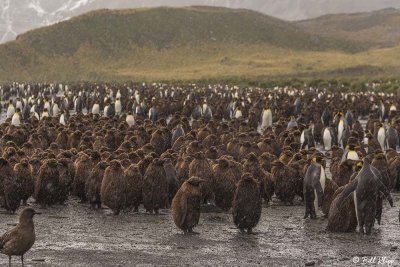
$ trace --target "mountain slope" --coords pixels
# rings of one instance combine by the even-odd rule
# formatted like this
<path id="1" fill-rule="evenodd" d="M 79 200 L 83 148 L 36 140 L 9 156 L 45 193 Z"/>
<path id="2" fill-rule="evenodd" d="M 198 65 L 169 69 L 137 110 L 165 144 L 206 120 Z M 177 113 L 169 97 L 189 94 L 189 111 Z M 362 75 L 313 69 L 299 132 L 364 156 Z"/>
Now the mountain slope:
<path id="1" fill-rule="evenodd" d="M 0 43 L 12 40 L 18 35 L 32 29 L 53 24 L 90 11 L 107 8 L 112 9 L 147 7 L 172 6 L 178 7 L 195 5 L 212 6 L 218 6 L 230 8 L 242 8 L 254 10 L 286 20 L 290 21 L 310 18 L 332 13 L 342 13 L 365 12 L 390 7 L 400 8 L 400 2 L 396 0 L 326 0 L 253 0 L 249 1 L 237 0 L 126 0 L 21 0 L 0 0 Z"/>
<path id="2" fill-rule="evenodd" d="M 185 45 L 198 45 L 209 42 L 258 43 L 265 43 L 275 46 L 293 49 L 321 50 L 333 48 L 344 49 L 352 45 L 342 42 L 335 42 L 302 32 L 293 24 L 252 11 L 246 10 L 236 10 L 221 8 L 199 7 L 192 7 L 188 8 L 165 8 L 122 10 L 102 10 L 89 13 L 58 24 L 29 32 L 18 37 L 17 41 L 22 45 L 28 45 L 40 54 L 53 55 L 70 55 L 75 53 L 81 45 L 86 44 L 96 49 L 101 49 L 105 52 L 117 54 L 126 49 L 137 47 L 149 46 L 157 49 L 161 49 Z"/>
<path id="3" fill-rule="evenodd" d="M 297 22 L 297 25 L 310 34 L 317 34 L 322 36 L 354 42 L 367 48 L 377 48 L 392 47 L 400 44 L 400 10 L 391 8 L 367 13 L 328 15 L 314 19 Z"/>
<path id="4" fill-rule="evenodd" d="M 41 81 L 46 80 L 65 80 L 69 81 L 88 80 L 126 80 L 135 79 L 158 80 L 177 80 L 186 79 L 195 80 L 212 78 L 217 79 L 234 78 L 257 79 L 262 76 L 312 76 L 329 74 L 338 75 L 346 75 L 346 69 L 351 70 L 350 74 L 363 75 L 378 75 L 399 70 L 397 60 L 393 65 L 389 60 L 384 67 L 377 62 L 369 61 L 368 52 L 354 53 L 360 49 L 351 42 L 322 38 L 317 35 L 304 32 L 296 25 L 252 11 L 205 7 L 189 7 L 187 8 L 165 8 L 122 10 L 102 10 L 93 12 L 47 27 L 28 32 L 18 37 L 16 41 L 0 45 L 0 81 L 27 80 Z M 381 54 L 393 60 L 398 56 L 388 56 L 398 50 L 394 49 Z"/>

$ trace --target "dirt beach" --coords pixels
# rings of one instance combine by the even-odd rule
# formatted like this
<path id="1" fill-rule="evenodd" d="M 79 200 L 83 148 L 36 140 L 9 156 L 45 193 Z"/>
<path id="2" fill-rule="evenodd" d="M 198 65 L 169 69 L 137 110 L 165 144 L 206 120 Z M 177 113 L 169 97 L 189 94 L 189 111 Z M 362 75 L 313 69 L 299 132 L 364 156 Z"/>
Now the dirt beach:
<path id="1" fill-rule="evenodd" d="M 302 220 L 304 209 L 300 202 L 296 202 L 294 206 L 285 206 L 275 199 L 272 204 L 264 205 L 261 220 L 255 230 L 255 235 L 242 234 L 234 227 L 230 213 L 222 213 L 212 212 L 212 208 L 205 208 L 201 216 L 199 226 L 195 229 L 201 235 L 185 236 L 175 227 L 169 210 L 163 210 L 159 216 L 145 214 L 143 209 L 138 213 L 127 213 L 114 217 L 109 210 L 94 211 L 72 199 L 64 206 L 57 206 L 44 210 L 32 205 L 44 214 L 35 217 L 37 240 L 33 248 L 25 256 L 27 266 L 179 266 L 185 265 L 196 266 L 302 266 L 313 263 L 317 266 L 350 266 L 358 258 L 360 262 L 374 256 L 387 258 L 379 258 L 375 260 L 394 260 L 393 266 L 398 266 L 400 262 L 400 248 L 394 249 L 400 245 L 400 226 L 398 217 L 400 198 L 400 193 L 393 194 L 396 207 L 391 209 L 385 202 L 382 227 L 376 226 L 372 236 L 361 236 L 356 233 L 338 234 L 324 231 L 328 220 L 322 218 Z M 0 231 L 3 232 L 17 221 L 17 215 L 0 214 Z M 1 255 L 0 264 L 5 265 L 8 261 L 7 256 Z M 19 266 L 19 260 L 16 256 L 13 260 L 14 266 Z"/>

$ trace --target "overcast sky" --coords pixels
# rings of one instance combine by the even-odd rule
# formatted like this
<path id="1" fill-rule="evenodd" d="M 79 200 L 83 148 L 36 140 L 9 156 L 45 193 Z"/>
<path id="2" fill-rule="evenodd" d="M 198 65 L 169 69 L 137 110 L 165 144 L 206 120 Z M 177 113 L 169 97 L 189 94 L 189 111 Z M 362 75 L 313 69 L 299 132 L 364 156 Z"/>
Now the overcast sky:
<path id="1" fill-rule="evenodd" d="M 51 24 L 93 10 L 101 8 L 128 8 L 152 6 L 167 6 L 210 5 L 237 8 L 246 8 L 256 10 L 272 16 L 287 20 L 299 20 L 316 17 L 330 13 L 349 13 L 371 11 L 391 7 L 400 8 L 400 0 L 0 0 L 0 42 L 3 42 L 15 39 L 16 35 L 31 29 Z"/>

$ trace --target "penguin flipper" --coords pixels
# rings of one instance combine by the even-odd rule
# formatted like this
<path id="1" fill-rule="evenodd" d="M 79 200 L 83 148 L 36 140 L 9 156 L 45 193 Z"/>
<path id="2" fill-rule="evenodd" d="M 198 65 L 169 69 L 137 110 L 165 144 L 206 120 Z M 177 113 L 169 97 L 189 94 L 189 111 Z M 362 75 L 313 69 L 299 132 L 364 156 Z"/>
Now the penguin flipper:
<path id="1" fill-rule="evenodd" d="M 389 203 L 392 208 L 393 206 L 393 200 L 391 196 L 390 192 L 386 186 L 385 186 L 381 180 L 376 181 L 378 182 L 378 190 L 384 194 Z"/>
<path id="2" fill-rule="evenodd" d="M 314 186 L 314 188 L 316 192 L 318 199 L 318 206 L 321 207 L 322 205 L 323 198 L 324 194 L 321 183 L 318 181 Z"/>
<path id="3" fill-rule="evenodd" d="M 336 207 L 339 208 L 340 208 L 343 202 L 357 187 L 358 183 L 358 179 L 354 179 L 351 183 L 347 184 L 342 192 L 338 197 L 337 201 L 336 202 Z"/>
<path id="4" fill-rule="evenodd" d="M 187 215 L 187 200 L 183 201 L 182 202 L 181 211 L 180 211 L 182 215 L 180 219 L 180 226 L 184 226 L 183 225 L 186 219 Z"/>

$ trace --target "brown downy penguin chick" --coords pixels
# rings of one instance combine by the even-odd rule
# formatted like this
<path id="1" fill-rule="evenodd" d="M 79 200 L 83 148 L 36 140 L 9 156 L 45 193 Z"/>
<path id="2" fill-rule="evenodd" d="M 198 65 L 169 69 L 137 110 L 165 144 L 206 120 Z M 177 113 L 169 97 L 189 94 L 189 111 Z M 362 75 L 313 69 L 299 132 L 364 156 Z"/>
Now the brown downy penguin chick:
<path id="1" fill-rule="evenodd" d="M 218 149 L 215 147 L 213 146 L 209 148 L 205 153 L 206 158 L 211 159 L 209 160 L 214 160 L 218 159 L 219 155 Z"/>
<path id="2" fill-rule="evenodd" d="M 334 195 L 337 189 L 339 188 L 337 184 L 331 179 L 326 178 L 325 183 L 324 194 L 321 209 L 326 218 L 328 216 L 331 204 L 334 199 Z"/>
<path id="3" fill-rule="evenodd" d="M 184 156 L 182 160 L 177 162 L 176 167 L 177 178 L 181 186 L 188 178 L 189 180 L 189 166 L 193 159 L 191 156 Z"/>
<path id="4" fill-rule="evenodd" d="M 346 199 L 343 203 L 341 207 L 337 207 L 336 203 L 338 196 L 344 191 L 345 185 L 336 190 L 333 196 L 333 200 L 330 207 L 329 211 L 328 220 L 327 230 L 333 232 L 354 232 L 357 227 L 357 220 L 354 202 L 353 192 L 351 196 Z"/>
<path id="5" fill-rule="evenodd" d="M 17 183 L 15 174 L 11 165 L 6 159 L 0 157 L 0 178 L 2 187 L 1 194 L 4 198 L 4 202 L 3 204 L 7 211 L 14 214 L 20 205 L 21 198 L 19 194 L 19 189 Z"/>
<path id="6" fill-rule="evenodd" d="M 34 180 L 35 182 L 38 176 L 41 165 L 42 165 L 40 159 L 36 158 L 33 158 L 29 160 L 29 163 L 32 167 L 32 172 Z"/>
<path id="7" fill-rule="evenodd" d="M 64 149 L 64 150 L 69 148 L 68 143 L 69 136 L 68 135 L 68 131 L 66 130 L 61 130 L 63 131 L 59 132 L 55 141 L 56 144 L 58 144 L 59 148 Z"/>
<path id="8" fill-rule="evenodd" d="M 139 211 L 139 206 L 142 202 L 143 177 L 137 165 L 136 164 L 132 164 L 124 171 L 125 177 L 127 184 L 126 202 L 126 206 L 129 210 L 133 208 L 134 208 L 135 213 Z"/>
<path id="9" fill-rule="evenodd" d="M 190 154 L 189 155 L 201 152 L 203 148 L 200 142 L 198 141 L 194 141 L 190 142 L 186 148 L 186 154 Z"/>
<path id="10" fill-rule="evenodd" d="M 293 200 L 295 196 L 296 192 L 296 171 L 279 160 L 275 160 L 277 161 L 272 162 L 272 168 L 271 173 L 274 180 L 274 190 L 276 195 L 278 199 L 285 203 L 293 204 Z"/>
<path id="11" fill-rule="evenodd" d="M 143 191 L 143 201 L 144 207 L 147 212 L 158 214 L 159 213 L 159 209 L 165 207 L 166 202 L 168 197 L 168 183 L 165 171 L 163 167 L 163 161 L 159 159 L 154 159 L 152 163 L 148 167 L 146 171 L 144 176 Z"/>
<path id="12" fill-rule="evenodd" d="M 235 176 L 231 167 L 230 169 L 230 163 L 228 159 L 222 157 L 216 162 L 219 162 L 213 166 L 213 170 L 215 178 L 214 195 L 215 193 L 215 202 L 216 206 L 220 208 L 224 211 L 228 211 L 231 208 L 234 194 L 236 189 L 236 182 L 233 177 Z"/>
<path id="13" fill-rule="evenodd" d="M 376 152 L 374 151 L 381 150 L 381 146 L 379 142 L 375 136 L 370 132 L 368 132 L 366 136 L 368 139 L 368 154 L 372 154 Z"/>
<path id="14" fill-rule="evenodd" d="M 193 228 L 198 224 L 200 216 L 201 200 L 202 196 L 200 186 L 204 181 L 204 180 L 198 177 L 192 177 L 185 181 L 182 185 L 177 192 L 172 202 L 172 214 L 174 222 L 178 228 L 179 228 L 185 233 L 193 234 Z"/>
<path id="15" fill-rule="evenodd" d="M 81 139 L 82 133 L 79 131 L 74 131 L 69 137 L 67 145 L 68 148 L 78 148 Z"/>
<path id="16" fill-rule="evenodd" d="M 152 156 L 148 155 L 146 157 L 141 160 L 138 164 L 139 169 L 142 175 L 143 176 L 144 176 L 147 169 L 149 165 L 150 165 L 154 158 Z"/>
<path id="17" fill-rule="evenodd" d="M 0 252 L 8 256 L 9 258 L 9 266 L 11 266 L 11 260 L 12 256 L 21 256 L 22 266 L 24 266 L 24 255 L 34 244 L 36 239 L 33 221 L 33 216 L 36 214 L 41 214 L 30 208 L 26 208 L 21 212 L 19 219 L 19 223 L 13 228 L 8 231 L 2 236 L 0 238 Z"/>
<path id="18" fill-rule="evenodd" d="M 83 154 L 76 162 L 75 166 L 76 166 L 73 184 L 73 194 L 78 197 L 81 201 L 82 203 L 86 201 L 86 197 L 85 188 L 86 181 L 89 177 L 92 169 L 94 168 L 93 163 L 89 156 L 85 154 Z"/>
<path id="19" fill-rule="evenodd" d="M 273 187 L 272 184 L 272 180 L 267 179 L 271 177 L 267 175 L 261 167 L 261 166 L 257 157 L 254 153 L 250 153 L 247 158 L 243 165 L 243 172 L 251 173 L 255 179 L 259 182 L 262 196 L 266 201 L 269 201 L 270 197 L 265 194 L 264 193 L 264 189 L 265 187 L 264 182 L 267 180 L 267 183 L 269 187 Z"/>
<path id="20" fill-rule="evenodd" d="M 59 184 L 59 179 L 58 162 L 54 159 L 50 159 L 45 161 L 42 165 L 39 170 L 39 174 L 35 182 L 35 190 L 34 195 L 36 202 L 45 207 L 50 206 L 56 203 L 57 201 L 59 190 L 60 185 Z"/>
<path id="21" fill-rule="evenodd" d="M 75 171 L 72 160 L 68 158 L 64 158 L 62 157 L 58 159 L 59 179 L 60 186 L 60 190 L 58 198 L 58 203 L 60 204 L 64 204 L 66 200 L 67 200 L 72 188 L 73 179 L 75 174 Z"/>
<path id="22" fill-rule="evenodd" d="M 166 176 L 168 183 L 168 205 L 170 206 L 174 197 L 176 193 L 179 188 L 179 183 L 177 179 L 176 170 L 170 158 L 166 158 L 163 165 Z"/>
<path id="23" fill-rule="evenodd" d="M 343 186 L 347 184 L 348 183 L 353 172 L 353 167 L 356 162 L 356 161 L 349 159 L 347 159 L 337 165 L 337 167 L 332 174 L 332 180 L 335 181 L 338 186 Z"/>
<path id="24" fill-rule="evenodd" d="M 102 205 L 103 204 L 108 207 L 112 210 L 114 215 L 118 215 L 125 206 L 126 202 L 126 192 L 127 184 L 125 180 L 123 169 L 119 161 L 115 160 L 110 162 L 110 166 L 106 168 L 101 185 L 100 193 Z"/>
<path id="25" fill-rule="evenodd" d="M 267 172 L 271 172 L 271 167 L 272 169 L 271 162 L 277 159 L 276 156 L 268 152 L 266 152 L 262 154 L 259 159 L 261 167 Z"/>
<path id="26" fill-rule="evenodd" d="M 261 216 L 262 206 L 261 193 L 260 195 L 259 183 L 253 177 L 250 173 L 245 173 L 242 177 L 237 186 L 234 197 L 232 206 L 232 210 L 233 220 L 236 226 L 242 231 L 247 228 L 247 233 L 252 233 L 252 229 L 257 225 L 259 220 Z"/>
<path id="27" fill-rule="evenodd" d="M 34 183 L 33 170 L 27 159 L 24 159 L 19 163 L 14 166 L 14 172 L 16 177 L 16 181 L 18 186 L 19 193 L 18 194 L 21 198 L 23 202 L 24 205 L 27 205 L 27 201 L 29 197 L 33 195 L 34 191 Z"/>
<path id="28" fill-rule="evenodd" d="M 159 155 L 160 155 L 166 150 L 165 143 L 165 139 L 163 138 L 163 134 L 161 130 L 157 130 L 151 135 L 150 144 L 154 146 L 155 150 L 155 152 Z"/>
<path id="29" fill-rule="evenodd" d="M 212 195 L 213 195 L 212 189 L 214 185 L 214 174 L 211 166 L 205 156 L 202 152 L 200 152 L 193 155 L 194 156 L 194 160 L 190 163 L 189 168 L 189 177 L 194 177 L 192 176 L 200 177 L 205 180 L 205 182 L 201 184 L 201 187 L 203 199 L 203 203 L 205 203 L 206 204 L 208 200 L 212 199 Z"/>
<path id="30" fill-rule="evenodd" d="M 100 194 L 103 177 L 106 169 L 109 165 L 108 163 L 104 161 L 100 161 L 91 171 L 90 175 L 86 182 L 85 186 L 86 196 L 90 204 L 93 209 L 97 208 L 100 209 L 101 207 L 101 198 Z"/>
<path id="31" fill-rule="evenodd" d="M 310 161 L 305 154 L 300 153 L 296 153 L 293 157 L 289 164 L 289 166 L 296 170 L 296 194 L 300 196 L 303 201 L 304 199 L 303 185 L 304 183 L 304 177 L 307 171 L 307 167 L 310 163 Z"/>

